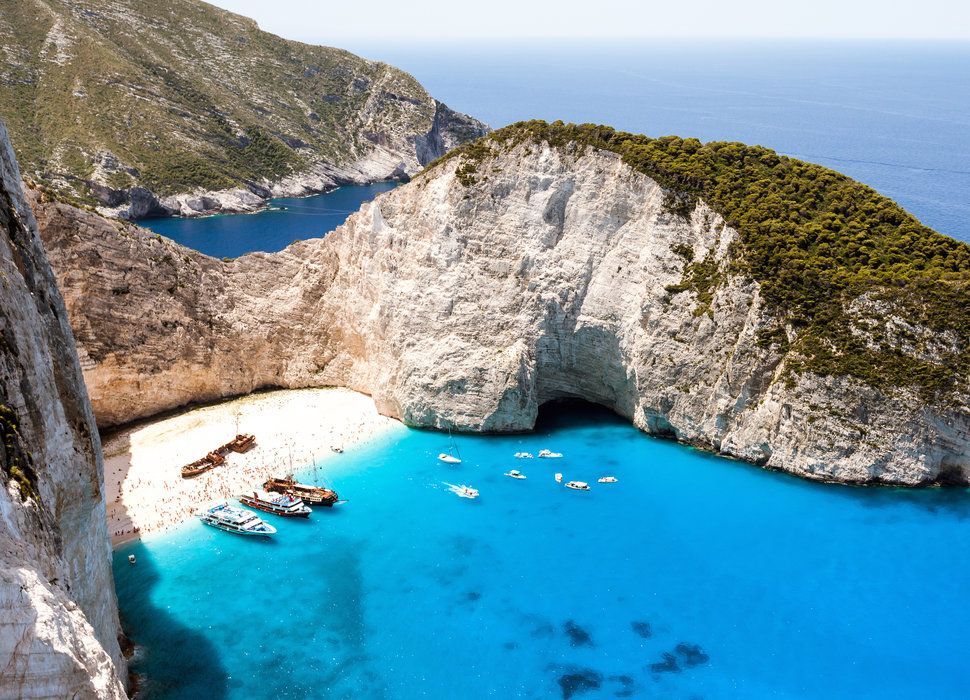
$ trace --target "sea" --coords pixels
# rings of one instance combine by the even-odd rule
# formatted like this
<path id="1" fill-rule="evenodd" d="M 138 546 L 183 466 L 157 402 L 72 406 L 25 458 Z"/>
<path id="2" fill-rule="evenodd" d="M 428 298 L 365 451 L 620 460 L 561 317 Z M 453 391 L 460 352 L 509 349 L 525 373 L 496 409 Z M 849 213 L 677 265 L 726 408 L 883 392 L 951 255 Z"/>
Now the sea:
<path id="1" fill-rule="evenodd" d="M 703 42 L 667 41 L 602 43 L 536 42 L 441 44 L 359 44 L 346 47 L 366 57 L 384 61 L 413 73 L 436 98 L 496 128 L 526 118 L 601 123 L 648 136 L 676 135 L 757 144 L 846 173 L 890 197 L 938 232 L 970 242 L 970 42 L 842 42 L 769 41 L 733 43 L 712 40 Z M 274 252 L 300 238 L 326 235 L 381 189 L 373 186 L 343 188 L 304 200 L 275 200 L 271 205 L 286 208 L 287 217 L 279 212 L 192 220 L 160 219 L 141 222 L 181 243 L 219 257 L 234 257 L 253 250 Z"/>
<path id="2" fill-rule="evenodd" d="M 323 236 L 342 224 L 350 214 L 358 210 L 363 203 L 371 200 L 378 194 L 393 188 L 397 182 L 380 182 L 361 186 L 353 185 L 341 187 L 325 194 L 301 198 L 278 198 L 270 200 L 266 209 L 248 214 L 216 215 L 198 218 L 159 218 L 144 220 L 140 224 L 185 246 L 218 258 L 235 258 L 253 251 L 277 252 L 299 240 Z"/>
<path id="3" fill-rule="evenodd" d="M 819 484 L 746 465 L 646 435 L 602 408 L 564 404 L 544 407 L 534 435 L 454 437 L 461 465 L 445 465 L 436 455 L 453 447 L 447 435 L 401 427 L 369 444 L 303 467 L 299 477 L 332 485 L 347 502 L 298 522 L 267 515 L 280 532 L 268 540 L 225 534 L 194 521 L 115 550 L 114 568 L 123 625 L 139 646 L 132 668 L 145 679 L 140 697 L 158 699 L 360 698 L 365 699 L 554 698 L 965 698 L 970 681 L 966 652 L 970 645 L 970 563 L 964 546 L 970 535 L 970 500 L 964 491 L 864 488 Z M 477 500 L 459 498 L 445 484 L 469 485 L 481 491 Z M 514 452 L 562 452 L 559 459 L 515 459 Z M 590 491 L 568 490 L 553 477 L 589 482 Z M 525 481 L 503 476 L 512 468 L 523 472 Z M 597 483 L 602 476 L 616 476 L 617 483 Z"/>
<path id="4" fill-rule="evenodd" d="M 280 533 L 266 541 L 215 531 L 194 520 L 115 550 L 114 571 L 124 627 L 138 646 L 132 666 L 148 699 L 372 698 L 385 700 L 491 698 L 965 698 L 970 684 L 970 606 L 965 604 L 970 585 L 970 494 L 964 489 L 905 490 L 816 484 L 647 436 L 604 409 L 582 403 L 543 406 L 535 434 L 454 437 L 463 464 L 446 466 L 435 457 L 452 446 L 447 435 L 401 427 L 366 445 L 303 467 L 299 476 L 332 485 L 347 502 L 297 522 L 270 517 Z M 965 43 L 694 43 L 609 44 L 532 44 L 347 47 L 411 71 L 438 98 L 495 126 L 531 117 L 607 123 L 631 131 L 757 143 L 846 172 L 895 199 L 929 225 L 962 241 L 970 238 L 970 49 Z M 380 188 L 343 188 L 259 214 L 148 222 L 156 230 L 219 257 L 281 248 L 296 238 L 324 235 Z M 445 484 L 470 484 L 482 493 L 475 501 L 456 497 Z M 555 473 L 592 484 L 588 492 L 567 490 L 553 479 Z M 515 451 L 559 450 L 561 459 L 514 459 Z M 526 481 L 503 476 L 520 468 Z"/>

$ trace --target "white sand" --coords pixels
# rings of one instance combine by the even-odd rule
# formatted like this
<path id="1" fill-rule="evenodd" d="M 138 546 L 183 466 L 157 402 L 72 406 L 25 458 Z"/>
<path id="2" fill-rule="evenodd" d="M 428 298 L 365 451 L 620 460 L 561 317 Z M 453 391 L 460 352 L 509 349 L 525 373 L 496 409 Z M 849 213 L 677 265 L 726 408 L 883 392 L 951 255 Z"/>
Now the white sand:
<path id="1" fill-rule="evenodd" d="M 292 465 L 297 468 L 328 456 L 338 457 L 333 448 L 347 449 L 401 426 L 399 422 L 379 415 L 370 397 L 344 389 L 308 389 L 260 393 L 141 424 L 111 436 L 104 443 L 106 492 L 109 530 L 114 545 L 182 522 L 192 516 L 204 505 L 219 499 L 231 499 L 253 488 L 259 488 L 268 476 L 285 476 Z M 182 479 L 180 468 L 231 440 L 237 432 L 254 434 L 257 445 L 245 454 L 228 453 L 226 463 L 194 478 Z"/>

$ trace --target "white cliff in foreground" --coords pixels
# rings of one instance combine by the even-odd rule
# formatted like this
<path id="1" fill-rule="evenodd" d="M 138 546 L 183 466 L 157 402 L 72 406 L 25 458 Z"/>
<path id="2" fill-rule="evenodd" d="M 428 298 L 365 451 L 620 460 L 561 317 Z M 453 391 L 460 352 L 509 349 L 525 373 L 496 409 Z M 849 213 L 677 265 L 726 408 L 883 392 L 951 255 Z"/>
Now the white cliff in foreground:
<path id="1" fill-rule="evenodd" d="M 20 177 L 5 130 L 0 122 L 0 652 L 0 698 L 124 698 L 125 662 L 118 644 L 119 626 L 105 518 L 101 447 L 84 385 L 65 308 L 39 239 L 33 217 L 21 191 Z"/>

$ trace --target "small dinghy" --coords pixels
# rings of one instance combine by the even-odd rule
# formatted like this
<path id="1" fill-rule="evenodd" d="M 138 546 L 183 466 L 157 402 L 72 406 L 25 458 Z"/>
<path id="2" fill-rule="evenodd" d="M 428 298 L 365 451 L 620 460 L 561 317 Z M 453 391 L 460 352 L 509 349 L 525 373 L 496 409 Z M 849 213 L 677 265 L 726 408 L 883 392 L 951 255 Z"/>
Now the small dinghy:
<path id="1" fill-rule="evenodd" d="M 525 452 L 516 452 L 514 455 L 515 458 L 522 459 L 530 459 L 534 457 L 533 453 Z"/>
<path id="2" fill-rule="evenodd" d="M 576 490 L 586 491 L 590 490 L 590 486 L 586 482 L 576 481 L 570 481 L 564 485 L 568 488 Z"/>
<path id="3" fill-rule="evenodd" d="M 525 479 L 528 477 L 517 470 L 511 470 L 503 475 L 515 479 Z"/>
<path id="4" fill-rule="evenodd" d="M 479 497 L 479 492 L 478 490 L 463 484 L 461 485 L 456 485 L 445 482 L 441 482 L 448 486 L 450 491 L 463 498 L 473 499 Z"/>
<path id="5" fill-rule="evenodd" d="M 563 479 L 563 474 L 561 473 L 556 473 L 555 475 L 555 479 L 557 483 L 562 483 Z"/>
<path id="6" fill-rule="evenodd" d="M 605 476 L 598 479 L 598 483 L 617 483 L 618 479 L 614 476 Z"/>
<path id="7" fill-rule="evenodd" d="M 129 556 L 128 554 L 128 560 L 129 564 L 133 565 L 136 563 L 136 559 L 134 554 L 130 554 Z"/>
<path id="8" fill-rule="evenodd" d="M 538 453 L 538 457 L 543 458 L 560 458 L 563 456 L 562 453 L 554 452 L 544 449 Z"/>

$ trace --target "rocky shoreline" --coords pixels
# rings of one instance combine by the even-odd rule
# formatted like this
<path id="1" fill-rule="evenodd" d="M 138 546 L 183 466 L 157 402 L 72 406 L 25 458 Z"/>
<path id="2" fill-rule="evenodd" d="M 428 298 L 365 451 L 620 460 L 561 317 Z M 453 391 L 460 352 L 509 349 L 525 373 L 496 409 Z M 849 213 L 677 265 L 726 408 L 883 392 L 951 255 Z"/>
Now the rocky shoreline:
<path id="1" fill-rule="evenodd" d="M 266 179 L 247 183 L 243 186 L 219 190 L 199 190 L 160 197 L 147 188 L 140 185 L 121 190 L 114 190 L 99 182 L 87 183 L 101 202 L 95 209 L 103 216 L 134 221 L 148 218 L 165 217 L 196 218 L 218 214 L 253 213 L 266 207 L 268 199 L 310 196 L 325 193 L 344 185 L 364 185 L 387 181 L 407 181 L 424 167 L 467 139 L 481 136 L 488 132 L 488 127 L 466 115 L 455 112 L 442 103 L 435 101 L 435 115 L 428 133 L 412 138 L 408 152 L 391 143 L 375 143 L 367 154 L 353 163 L 342 165 L 319 161 L 302 171 L 274 181 Z"/>

